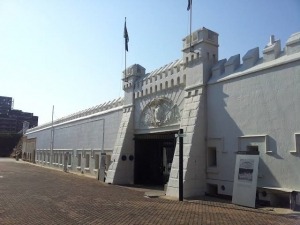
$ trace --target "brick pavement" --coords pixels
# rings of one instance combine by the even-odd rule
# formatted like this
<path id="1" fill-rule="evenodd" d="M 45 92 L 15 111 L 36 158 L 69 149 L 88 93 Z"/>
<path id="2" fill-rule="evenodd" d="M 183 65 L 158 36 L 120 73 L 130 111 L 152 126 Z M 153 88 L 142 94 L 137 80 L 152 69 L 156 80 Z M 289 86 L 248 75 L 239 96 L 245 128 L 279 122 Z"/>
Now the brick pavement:
<path id="1" fill-rule="evenodd" d="M 94 179 L 44 168 L 25 163 L 0 159 L 0 224 L 29 224 L 124 224 L 215 224 L 219 225 L 224 224 L 238 225 L 255 224 L 274 224 L 278 225 L 283 224 L 300 224 L 300 217 L 292 214 L 288 215 L 279 215 L 261 210 L 241 207 L 226 203 L 203 200 L 179 202 L 160 198 L 145 198 L 143 192 L 130 189 L 123 187 L 103 184 Z"/>

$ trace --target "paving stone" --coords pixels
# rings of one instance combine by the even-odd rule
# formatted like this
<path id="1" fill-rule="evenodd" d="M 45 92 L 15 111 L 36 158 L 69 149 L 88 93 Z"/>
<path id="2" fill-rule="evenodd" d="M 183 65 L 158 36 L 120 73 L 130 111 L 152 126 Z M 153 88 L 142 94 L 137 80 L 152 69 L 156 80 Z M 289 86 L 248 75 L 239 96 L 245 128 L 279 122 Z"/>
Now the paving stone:
<path id="1" fill-rule="evenodd" d="M 0 225 L 20 224 L 24 225 L 45 224 L 62 224 L 66 225 L 87 224 L 95 225 L 100 224 L 168 224 L 172 225 L 177 224 L 227 224 L 234 225 L 257 224 L 263 225 L 268 224 L 285 225 L 289 224 L 293 225 L 300 224 L 300 218 L 299 214 L 288 214 L 280 215 L 273 212 L 266 211 L 259 209 L 251 209 L 233 205 L 227 202 L 215 201 L 206 198 L 195 200 L 186 200 L 181 202 L 164 198 L 144 198 L 145 192 L 130 188 L 120 186 L 103 184 L 95 179 L 42 167 L 22 162 L 18 162 L 10 160 L 0 160 Z"/>

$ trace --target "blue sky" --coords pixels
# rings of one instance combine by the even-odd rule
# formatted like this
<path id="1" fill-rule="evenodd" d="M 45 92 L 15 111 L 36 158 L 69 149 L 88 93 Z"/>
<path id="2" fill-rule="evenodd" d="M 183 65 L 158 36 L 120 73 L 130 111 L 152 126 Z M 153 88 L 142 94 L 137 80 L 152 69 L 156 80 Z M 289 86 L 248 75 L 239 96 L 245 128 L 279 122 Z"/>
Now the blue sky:
<path id="1" fill-rule="evenodd" d="M 54 117 L 56 119 L 86 108 L 123 96 L 121 85 L 121 78 L 124 67 L 124 41 L 123 36 L 124 18 L 127 17 L 127 25 L 129 36 L 129 51 L 127 55 L 127 66 L 137 63 L 142 65 L 149 72 L 181 57 L 182 38 L 189 34 L 189 14 L 187 10 L 187 0 L 154 0 L 148 1 L 132 0 L 0 0 L 0 95 L 14 97 L 14 108 L 32 112 L 39 117 L 39 124 L 51 121 L 52 105 L 56 106 Z M 193 30 L 205 27 L 219 33 L 219 59 L 228 58 L 232 55 L 239 54 L 244 55 L 249 49 L 259 46 L 261 55 L 263 47 L 268 43 L 270 34 L 274 34 L 276 39 L 281 39 L 283 47 L 291 34 L 300 31 L 300 0 L 217 0 L 211 1 L 193 0 Z"/>

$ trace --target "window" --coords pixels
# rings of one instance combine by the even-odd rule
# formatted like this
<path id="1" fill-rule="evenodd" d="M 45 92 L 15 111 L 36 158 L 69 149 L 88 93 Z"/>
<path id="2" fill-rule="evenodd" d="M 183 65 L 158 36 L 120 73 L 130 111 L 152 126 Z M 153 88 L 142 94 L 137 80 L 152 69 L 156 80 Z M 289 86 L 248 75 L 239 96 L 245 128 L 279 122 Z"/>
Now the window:
<path id="1" fill-rule="evenodd" d="M 295 138 L 296 152 L 300 152 L 300 134 L 295 134 Z"/>
<path id="2" fill-rule="evenodd" d="M 107 171 L 111 163 L 111 155 L 106 155 L 106 160 L 105 162 L 106 168 Z"/>
<path id="3" fill-rule="evenodd" d="M 252 151 L 258 153 L 258 152 L 263 153 L 263 152 L 268 153 L 272 153 L 272 149 L 269 149 L 268 142 L 268 135 L 245 135 L 247 136 L 242 136 L 238 137 L 238 143 L 239 149 L 238 147 L 238 152 L 245 153 L 249 153 L 247 152 Z"/>
<path id="4" fill-rule="evenodd" d="M 89 168 L 90 159 L 90 155 L 88 154 L 86 154 L 86 157 L 85 168 Z"/>
<path id="5" fill-rule="evenodd" d="M 166 90 L 168 87 L 168 82 L 166 80 L 165 85 Z"/>
<path id="6" fill-rule="evenodd" d="M 175 80 L 171 79 L 171 87 L 175 86 L 174 85 L 174 81 Z"/>
<path id="7" fill-rule="evenodd" d="M 68 154 L 68 165 L 71 165 L 72 163 L 72 157 L 71 159 L 72 155 L 70 154 Z"/>
<path id="8" fill-rule="evenodd" d="M 63 154 L 61 152 L 59 155 L 59 164 L 62 164 Z"/>
<path id="9" fill-rule="evenodd" d="M 99 169 L 99 154 L 96 154 L 94 160 L 95 158 L 95 169 Z"/>
<path id="10" fill-rule="evenodd" d="M 300 151 L 300 133 L 295 133 L 294 135 L 295 149 L 290 151 L 290 153 L 295 154 L 295 153 L 299 153 Z"/>
<path id="11" fill-rule="evenodd" d="M 254 146 L 250 145 L 248 146 L 247 147 L 247 153 L 255 153 L 253 154 L 257 153 L 258 155 L 259 151 L 259 147 L 256 145 Z"/>
<path id="12" fill-rule="evenodd" d="M 81 154 L 78 154 L 78 159 L 77 163 L 78 161 L 77 166 L 80 167 L 81 165 Z"/>
<path id="13" fill-rule="evenodd" d="M 216 167 L 217 165 L 217 151 L 216 147 L 208 147 L 208 151 L 207 158 L 208 167 Z"/>

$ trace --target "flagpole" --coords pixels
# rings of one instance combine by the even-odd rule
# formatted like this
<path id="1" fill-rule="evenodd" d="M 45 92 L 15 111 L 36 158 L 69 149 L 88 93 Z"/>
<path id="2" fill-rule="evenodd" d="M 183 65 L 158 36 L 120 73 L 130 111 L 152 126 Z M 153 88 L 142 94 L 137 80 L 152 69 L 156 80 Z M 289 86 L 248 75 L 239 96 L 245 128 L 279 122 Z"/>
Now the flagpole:
<path id="1" fill-rule="evenodd" d="M 126 44 L 127 40 L 124 36 L 125 40 L 124 38 L 125 42 L 125 49 L 124 47 L 125 55 L 125 63 L 124 76 L 125 74 L 124 81 L 127 82 L 128 81 L 127 78 L 127 74 L 126 70 L 127 66 L 126 67 L 127 59 L 127 52 L 126 54 L 127 50 L 126 48 L 127 42 Z M 126 28 L 127 31 L 126 24 L 126 16 L 125 18 L 125 26 L 124 30 Z"/>
<path id="2" fill-rule="evenodd" d="M 50 160 L 49 160 L 51 167 L 53 162 L 53 157 L 54 141 L 54 128 L 53 124 L 54 114 L 54 106 L 53 104 L 52 111 L 52 116 L 51 131 L 51 138 L 50 153 Z"/>
<path id="3" fill-rule="evenodd" d="M 125 18 L 124 32 L 125 48 L 124 47 L 125 55 L 125 63 L 124 76 L 125 74 L 124 81 L 127 82 L 128 82 L 127 75 L 127 70 L 126 72 L 127 64 L 126 66 L 127 62 L 127 58 L 128 44 L 128 35 L 126 23 L 126 16 Z"/>
<path id="4" fill-rule="evenodd" d="M 194 52 L 192 50 L 192 45 L 191 47 L 192 43 L 192 0 L 190 0 L 190 52 Z"/>

